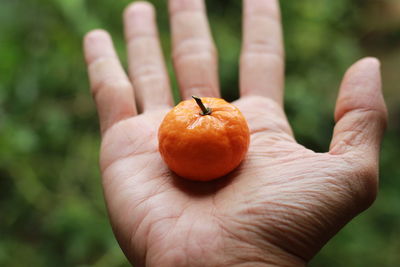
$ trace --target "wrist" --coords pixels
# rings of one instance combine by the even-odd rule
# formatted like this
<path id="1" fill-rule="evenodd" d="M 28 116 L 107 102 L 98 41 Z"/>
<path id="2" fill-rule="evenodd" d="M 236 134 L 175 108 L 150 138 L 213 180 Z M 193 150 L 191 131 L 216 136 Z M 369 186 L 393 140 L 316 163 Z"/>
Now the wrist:
<path id="1" fill-rule="evenodd" d="M 239 241 L 236 239 L 225 239 L 224 242 L 223 249 L 219 250 L 210 250 L 205 254 L 200 255 L 189 250 L 181 251 L 170 251 L 164 254 L 160 257 L 148 257 L 145 264 L 143 266 L 191 266 L 230 267 L 299 267 L 306 266 L 307 262 L 299 257 L 268 243 L 261 246 L 257 246 L 249 242 Z M 136 267 L 139 262 L 131 261 Z M 137 266 L 142 266 L 141 263 Z"/>
<path id="2" fill-rule="evenodd" d="M 305 260 L 278 247 L 266 242 L 261 245 L 256 245 L 249 242 L 244 242 L 240 243 L 237 241 L 232 241 L 234 242 L 229 242 L 230 246 L 226 247 L 226 253 L 225 262 L 218 266 L 236 266 L 245 267 L 249 266 L 272 267 L 276 266 L 283 267 L 299 267 L 308 265 Z"/>

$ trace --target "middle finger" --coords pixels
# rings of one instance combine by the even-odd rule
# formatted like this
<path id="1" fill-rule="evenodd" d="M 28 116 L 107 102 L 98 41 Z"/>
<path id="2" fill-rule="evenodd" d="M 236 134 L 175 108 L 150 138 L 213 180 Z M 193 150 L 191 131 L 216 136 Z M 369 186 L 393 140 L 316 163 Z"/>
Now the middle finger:
<path id="1" fill-rule="evenodd" d="M 205 5 L 203 0 L 169 0 L 169 6 L 171 23 L 173 50 L 173 57 L 177 78 L 181 93 L 183 99 L 187 99 L 194 95 L 198 95 L 204 97 L 219 97 L 218 65 L 216 48 L 212 39 L 210 30 L 205 11 Z"/>

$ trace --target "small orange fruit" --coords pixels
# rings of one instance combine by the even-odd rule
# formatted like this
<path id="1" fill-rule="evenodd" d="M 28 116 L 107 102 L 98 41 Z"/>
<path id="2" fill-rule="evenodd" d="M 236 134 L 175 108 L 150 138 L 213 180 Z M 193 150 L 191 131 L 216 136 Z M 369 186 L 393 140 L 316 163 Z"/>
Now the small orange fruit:
<path id="1" fill-rule="evenodd" d="M 245 157 L 249 144 L 249 129 L 246 120 L 238 108 L 222 99 L 216 98 L 199 98 L 194 96 L 193 99 L 181 102 L 166 115 L 159 129 L 158 135 L 159 141 L 159 150 L 162 157 L 171 170 L 180 176 L 191 180 L 204 181 L 212 180 L 227 174 L 237 167 Z"/>

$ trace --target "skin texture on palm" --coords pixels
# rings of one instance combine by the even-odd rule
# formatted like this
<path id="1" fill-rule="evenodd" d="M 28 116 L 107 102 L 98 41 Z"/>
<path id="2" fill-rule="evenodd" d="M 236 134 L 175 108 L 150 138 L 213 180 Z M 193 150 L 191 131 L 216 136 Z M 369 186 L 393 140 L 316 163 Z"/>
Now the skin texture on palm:
<path id="1" fill-rule="evenodd" d="M 296 143 L 282 107 L 283 67 L 283 53 L 278 3 L 270 0 L 244 0 L 244 42 L 241 60 L 241 98 L 233 103 L 240 109 L 248 121 L 251 134 L 251 142 L 247 157 L 237 170 L 217 181 L 206 183 L 186 181 L 170 172 L 158 152 L 157 131 L 164 116 L 170 108 L 172 101 L 169 84 L 157 37 L 153 8 L 148 3 L 138 2 L 128 7 L 124 17 L 129 59 L 129 79 L 125 74 L 113 49 L 110 37 L 103 31 L 92 31 L 85 39 L 85 51 L 91 85 L 98 109 L 102 131 L 101 166 L 106 203 L 115 234 L 126 255 L 135 266 L 258 266 L 301 266 L 306 264 L 341 227 L 372 203 L 376 195 L 379 147 L 386 119 L 386 111 L 380 88 L 379 61 L 370 58 L 359 61 L 348 71 L 342 84 L 335 112 L 336 125 L 330 151 L 326 153 L 315 153 Z M 219 96 L 216 53 L 206 21 L 204 2 L 197 0 L 169 0 L 170 8 L 173 45 L 173 55 L 182 97 L 187 100 L 194 93 L 203 96 Z"/>

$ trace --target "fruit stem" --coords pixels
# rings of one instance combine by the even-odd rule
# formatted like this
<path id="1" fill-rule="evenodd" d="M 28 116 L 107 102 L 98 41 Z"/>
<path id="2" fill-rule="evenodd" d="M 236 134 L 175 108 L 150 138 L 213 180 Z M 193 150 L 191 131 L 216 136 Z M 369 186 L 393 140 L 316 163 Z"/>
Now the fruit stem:
<path id="1" fill-rule="evenodd" d="M 200 97 L 194 96 L 191 97 L 196 101 L 196 102 L 199 106 L 202 111 L 200 114 L 203 116 L 208 115 L 210 115 L 212 113 L 212 109 L 207 107 L 206 108 Z"/>

